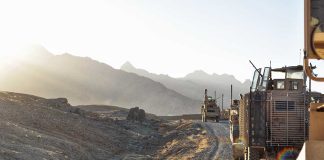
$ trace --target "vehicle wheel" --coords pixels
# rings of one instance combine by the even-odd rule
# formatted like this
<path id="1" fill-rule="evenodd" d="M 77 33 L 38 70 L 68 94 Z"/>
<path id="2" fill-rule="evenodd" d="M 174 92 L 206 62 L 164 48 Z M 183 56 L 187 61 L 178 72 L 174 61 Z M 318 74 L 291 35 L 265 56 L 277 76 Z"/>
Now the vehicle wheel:
<path id="1" fill-rule="evenodd" d="M 219 122 L 219 117 L 216 117 L 215 121 L 218 122 Z"/>
<path id="2" fill-rule="evenodd" d="M 235 143 L 237 144 L 232 143 L 233 159 L 236 160 L 244 160 L 244 156 L 245 152 L 244 153 L 245 146 L 244 148 L 243 144 L 241 144 Z"/>
<path id="3" fill-rule="evenodd" d="M 255 148 L 248 147 L 248 151 L 247 155 L 248 157 L 244 159 L 251 160 L 260 160 L 260 155 L 258 151 L 259 150 L 253 149 Z"/>

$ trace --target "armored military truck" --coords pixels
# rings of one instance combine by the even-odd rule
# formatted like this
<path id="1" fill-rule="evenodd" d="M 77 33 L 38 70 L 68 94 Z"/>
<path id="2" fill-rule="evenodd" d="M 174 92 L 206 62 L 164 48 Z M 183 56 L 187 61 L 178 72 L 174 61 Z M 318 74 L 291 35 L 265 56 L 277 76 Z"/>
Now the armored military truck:
<path id="1" fill-rule="evenodd" d="M 308 115 L 307 98 L 305 80 L 305 76 L 303 70 L 303 66 L 291 66 L 274 69 L 270 67 L 265 67 L 262 75 L 261 68 L 255 70 L 250 92 L 241 96 L 239 111 L 239 138 L 244 147 L 244 157 L 248 160 L 258 160 L 261 158 L 275 158 L 280 152 L 285 152 L 287 158 L 296 158 L 305 140 L 307 140 L 308 134 Z"/>
<path id="2" fill-rule="evenodd" d="M 233 104 L 231 105 L 230 112 L 229 122 L 230 124 L 230 138 L 232 143 L 237 143 L 239 138 L 239 100 L 233 100 Z"/>
<path id="3" fill-rule="evenodd" d="M 202 122 L 207 122 L 207 120 L 212 120 L 218 122 L 219 122 L 220 118 L 220 108 L 216 103 L 216 96 L 214 100 L 211 96 L 208 96 L 207 93 L 207 89 L 205 89 L 204 100 L 203 105 L 201 107 L 201 116 Z"/>
<path id="4" fill-rule="evenodd" d="M 230 109 L 229 124 L 230 122 L 230 139 L 232 143 L 233 159 L 244 159 L 244 146 L 241 142 L 239 138 L 239 101 L 241 100 L 233 100 Z"/>

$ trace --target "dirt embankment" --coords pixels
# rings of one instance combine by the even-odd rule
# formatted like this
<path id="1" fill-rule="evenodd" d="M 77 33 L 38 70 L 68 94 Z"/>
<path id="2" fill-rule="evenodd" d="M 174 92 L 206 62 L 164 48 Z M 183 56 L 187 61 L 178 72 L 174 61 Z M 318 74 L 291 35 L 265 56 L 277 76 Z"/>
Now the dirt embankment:
<path id="1" fill-rule="evenodd" d="M 209 150 L 211 145 L 210 142 L 210 138 L 207 133 L 200 124 L 194 123 L 191 121 L 183 121 L 174 121 L 173 123 L 169 123 L 167 127 L 161 131 L 164 136 L 165 143 L 161 149 L 157 153 L 157 159 L 175 159 L 173 160 L 182 159 L 207 159 Z"/>
<path id="2" fill-rule="evenodd" d="M 205 130 L 199 125 L 188 121 L 175 121 L 169 122 L 160 120 L 153 115 L 148 115 L 146 120 L 143 123 L 126 120 L 128 110 L 117 107 L 107 106 L 82 106 L 74 107 L 68 104 L 67 100 L 63 98 L 57 99 L 46 99 L 39 97 L 29 95 L 6 92 L 0 92 L 0 159 L 28 159 L 32 160 L 57 159 L 202 159 L 204 156 L 204 152 L 208 147 L 208 137 Z"/>

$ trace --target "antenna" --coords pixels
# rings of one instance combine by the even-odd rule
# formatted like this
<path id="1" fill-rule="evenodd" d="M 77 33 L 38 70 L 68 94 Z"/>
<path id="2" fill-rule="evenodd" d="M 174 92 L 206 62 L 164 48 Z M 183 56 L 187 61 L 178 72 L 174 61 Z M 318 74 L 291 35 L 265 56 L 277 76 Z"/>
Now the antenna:
<path id="1" fill-rule="evenodd" d="M 231 83 L 231 108 L 233 104 L 233 96 L 232 98 L 233 94 L 233 87 Z"/>
<path id="2" fill-rule="evenodd" d="M 261 73 L 255 66 L 250 59 L 249 61 L 252 65 L 262 78 L 263 78 L 263 75 Z"/>
<path id="3" fill-rule="evenodd" d="M 300 56 L 299 54 L 299 64 L 301 64 L 302 54 L 302 49 L 300 49 L 299 52 Z"/>
<path id="4" fill-rule="evenodd" d="M 269 76 L 272 81 L 272 61 L 270 59 L 270 71 Z"/>
<path id="5" fill-rule="evenodd" d="M 222 93 L 222 112 L 223 110 L 223 103 L 224 95 Z"/>

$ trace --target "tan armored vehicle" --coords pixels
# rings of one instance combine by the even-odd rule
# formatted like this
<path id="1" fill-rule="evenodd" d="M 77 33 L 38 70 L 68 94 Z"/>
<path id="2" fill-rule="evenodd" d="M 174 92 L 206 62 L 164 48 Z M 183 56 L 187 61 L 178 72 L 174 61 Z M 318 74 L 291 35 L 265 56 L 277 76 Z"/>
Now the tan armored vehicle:
<path id="1" fill-rule="evenodd" d="M 254 75 L 250 92 L 242 97 L 240 101 L 239 114 L 239 139 L 244 147 L 244 157 L 248 160 L 258 160 L 261 158 L 276 158 L 277 155 L 283 151 L 287 150 L 285 154 L 286 158 L 296 158 L 303 145 L 304 141 L 308 139 L 308 108 L 306 102 L 305 76 L 303 70 L 303 66 L 292 66 L 290 67 L 286 67 L 274 69 L 270 67 L 265 67 L 262 75 L 261 73 L 261 69 L 256 69 Z"/>
<path id="2" fill-rule="evenodd" d="M 227 120 L 225 121 L 229 120 L 230 116 L 230 109 L 223 109 L 221 112 L 221 113 L 220 119 L 223 120 Z"/>
<path id="3" fill-rule="evenodd" d="M 233 104 L 231 105 L 230 112 L 229 120 L 230 126 L 230 138 L 232 143 L 238 143 L 239 137 L 239 100 L 233 100 Z"/>
<path id="4" fill-rule="evenodd" d="M 230 109 L 229 124 L 230 122 L 230 139 L 232 143 L 233 159 L 244 159 L 244 147 L 240 140 L 239 139 L 239 100 L 233 100 Z"/>
<path id="5" fill-rule="evenodd" d="M 208 119 L 211 120 L 218 122 L 219 122 L 220 118 L 220 110 L 219 106 L 217 106 L 216 102 L 216 98 L 214 99 L 210 96 L 207 95 L 207 89 L 205 89 L 204 99 L 204 103 L 202 107 L 201 105 L 201 112 L 202 122 L 207 122 Z"/>

